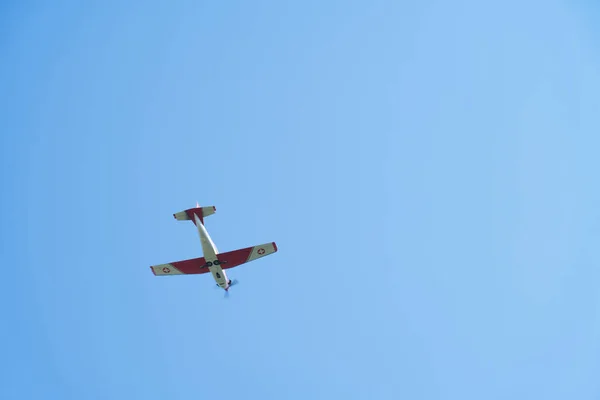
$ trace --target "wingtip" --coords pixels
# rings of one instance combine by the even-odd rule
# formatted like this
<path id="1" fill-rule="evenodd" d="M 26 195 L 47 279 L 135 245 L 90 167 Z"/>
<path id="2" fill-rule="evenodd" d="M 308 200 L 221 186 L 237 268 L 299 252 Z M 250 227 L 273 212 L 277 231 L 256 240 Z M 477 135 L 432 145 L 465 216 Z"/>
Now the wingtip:
<path id="1" fill-rule="evenodd" d="M 150 268 L 154 275 L 156 276 L 156 274 L 152 266 L 150 266 Z"/>
<path id="2" fill-rule="evenodd" d="M 277 246 L 275 242 L 272 242 L 273 248 L 274 246 L 274 251 L 277 252 L 278 250 Z"/>

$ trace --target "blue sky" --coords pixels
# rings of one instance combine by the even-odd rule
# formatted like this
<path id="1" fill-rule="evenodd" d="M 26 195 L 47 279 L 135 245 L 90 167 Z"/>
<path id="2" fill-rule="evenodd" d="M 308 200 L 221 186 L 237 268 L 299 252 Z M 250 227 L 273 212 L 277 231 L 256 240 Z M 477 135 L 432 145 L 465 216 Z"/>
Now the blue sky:
<path id="1" fill-rule="evenodd" d="M 600 394 L 600 304 L 598 180 L 600 135 L 598 7 L 590 2 L 534 1 L 329 1 L 259 2 L 52 2 L 4 2 L 0 16 L 0 127 L 3 279 L 0 294 L 3 301 L 1 399 L 331 399 L 597 399 Z M 276 240 L 279 253 L 230 271 L 240 282 L 226 301 L 208 276 L 155 278 L 148 266 L 202 255 L 194 225 L 176 222 L 171 215 L 197 203 L 218 207 L 205 224 L 221 252 Z"/>

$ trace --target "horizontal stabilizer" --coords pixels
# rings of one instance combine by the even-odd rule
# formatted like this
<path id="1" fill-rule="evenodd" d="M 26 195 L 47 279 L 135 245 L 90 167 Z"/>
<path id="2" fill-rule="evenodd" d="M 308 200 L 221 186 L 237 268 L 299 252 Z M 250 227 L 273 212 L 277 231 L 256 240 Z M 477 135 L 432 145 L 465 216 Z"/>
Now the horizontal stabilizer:
<path id="1" fill-rule="evenodd" d="M 204 224 L 204 218 L 215 213 L 217 208 L 214 206 L 208 206 L 206 207 L 198 207 L 189 209 L 173 214 L 174 218 L 179 221 L 183 221 L 190 220 L 195 223 L 194 215 L 198 216 L 202 224 Z"/>

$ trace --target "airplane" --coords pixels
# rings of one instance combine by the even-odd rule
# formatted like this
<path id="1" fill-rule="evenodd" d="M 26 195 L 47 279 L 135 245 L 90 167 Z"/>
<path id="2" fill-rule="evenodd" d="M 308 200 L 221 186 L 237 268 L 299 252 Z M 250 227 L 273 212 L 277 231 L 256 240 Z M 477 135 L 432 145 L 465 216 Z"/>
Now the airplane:
<path id="1" fill-rule="evenodd" d="M 202 207 L 198 206 L 173 214 L 174 218 L 179 221 L 191 220 L 197 227 L 203 252 L 203 257 L 157 265 L 150 267 L 155 276 L 163 276 L 193 274 L 202 274 L 210 272 L 218 287 L 223 288 L 227 296 L 229 288 L 238 282 L 228 279 L 225 270 L 244 264 L 277 252 L 277 246 L 275 242 L 268 243 L 240 249 L 220 254 L 204 226 L 204 218 L 216 213 L 216 206 Z"/>

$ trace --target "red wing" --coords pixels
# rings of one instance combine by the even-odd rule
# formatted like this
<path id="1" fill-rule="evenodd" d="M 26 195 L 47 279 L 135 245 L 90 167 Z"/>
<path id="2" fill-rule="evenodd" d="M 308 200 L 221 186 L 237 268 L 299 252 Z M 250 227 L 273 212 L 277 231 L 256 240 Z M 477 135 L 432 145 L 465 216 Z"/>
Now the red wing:
<path id="1" fill-rule="evenodd" d="M 227 269 L 232 268 L 268 255 L 275 253 L 277 249 L 275 242 L 269 243 L 217 254 L 218 259 L 222 268 Z M 170 275 L 193 274 L 201 274 L 209 272 L 209 268 L 203 266 L 207 263 L 203 257 L 153 266 L 151 268 L 154 274 L 159 276 Z"/>
<path id="2" fill-rule="evenodd" d="M 224 253 L 219 253 L 217 256 L 223 269 L 229 269 L 274 253 L 278 250 L 274 241 L 270 243 L 249 247 Z"/>
<path id="3" fill-rule="evenodd" d="M 159 276 L 166 275 L 195 274 L 201 274 L 209 272 L 209 269 L 207 267 L 203 267 L 206 263 L 204 257 L 174 262 L 153 266 L 151 268 L 154 274 Z"/>

